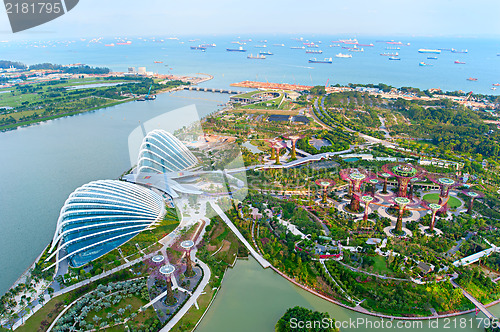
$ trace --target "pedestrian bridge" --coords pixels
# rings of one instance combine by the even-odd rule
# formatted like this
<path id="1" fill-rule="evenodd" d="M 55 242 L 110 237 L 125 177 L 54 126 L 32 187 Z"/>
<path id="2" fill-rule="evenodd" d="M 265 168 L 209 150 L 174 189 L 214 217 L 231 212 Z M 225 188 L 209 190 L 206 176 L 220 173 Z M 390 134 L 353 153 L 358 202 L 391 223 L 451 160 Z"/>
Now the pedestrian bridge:
<path id="1" fill-rule="evenodd" d="M 240 94 L 244 93 L 244 92 L 233 90 L 222 89 L 214 88 L 201 87 L 191 86 L 186 86 L 185 85 L 184 90 L 194 91 L 211 92 L 219 93 L 234 94 Z"/>

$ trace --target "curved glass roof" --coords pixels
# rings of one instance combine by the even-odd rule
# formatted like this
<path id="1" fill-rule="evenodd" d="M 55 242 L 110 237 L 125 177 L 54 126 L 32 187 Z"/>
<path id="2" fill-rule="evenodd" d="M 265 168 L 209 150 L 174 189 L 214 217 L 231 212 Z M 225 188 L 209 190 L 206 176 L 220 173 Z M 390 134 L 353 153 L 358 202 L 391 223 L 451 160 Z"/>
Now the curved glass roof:
<path id="1" fill-rule="evenodd" d="M 59 252 L 58 260 L 68 259 L 71 266 L 76 267 L 82 266 L 112 250 L 129 240 L 146 228 L 154 225 L 161 220 L 165 213 L 164 201 L 161 196 L 141 186 L 116 180 L 99 180 L 84 185 L 73 192 L 66 201 L 61 210 L 51 248 L 53 250 L 59 245 L 49 258 Z"/>
<path id="2" fill-rule="evenodd" d="M 144 137 L 139 153 L 137 167 L 138 172 L 160 173 L 175 172 L 185 170 L 194 166 L 199 162 L 194 155 L 187 149 L 181 141 L 171 134 L 163 130 L 153 130 Z"/>

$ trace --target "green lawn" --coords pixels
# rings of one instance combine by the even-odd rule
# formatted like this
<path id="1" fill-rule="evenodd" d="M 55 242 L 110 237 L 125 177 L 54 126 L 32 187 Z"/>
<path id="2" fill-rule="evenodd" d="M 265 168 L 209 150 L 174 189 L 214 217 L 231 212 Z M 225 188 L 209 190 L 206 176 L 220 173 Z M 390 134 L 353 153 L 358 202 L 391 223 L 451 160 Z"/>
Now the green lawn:
<path id="1" fill-rule="evenodd" d="M 439 194 L 435 193 L 433 194 L 428 194 L 424 195 L 423 200 L 424 200 L 429 203 L 438 203 L 439 199 Z M 452 196 L 449 196 L 448 205 L 451 208 L 457 208 L 461 206 L 462 204 L 460 200 Z"/>
<path id="2" fill-rule="evenodd" d="M 373 269 L 373 273 L 379 273 L 380 275 L 384 275 L 384 274 L 388 275 L 392 275 L 392 271 L 387 268 L 386 263 L 386 258 L 378 255 L 374 257 L 373 256 L 374 262 Z"/>

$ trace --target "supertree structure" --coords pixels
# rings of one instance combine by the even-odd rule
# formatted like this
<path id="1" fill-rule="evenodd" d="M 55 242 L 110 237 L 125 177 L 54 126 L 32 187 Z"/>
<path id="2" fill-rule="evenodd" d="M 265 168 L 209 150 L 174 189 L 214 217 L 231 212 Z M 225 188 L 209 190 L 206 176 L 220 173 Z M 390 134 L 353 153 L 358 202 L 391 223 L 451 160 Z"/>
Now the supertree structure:
<path id="1" fill-rule="evenodd" d="M 322 203 L 325 204 L 327 203 L 327 197 L 328 189 L 329 187 L 334 185 L 336 183 L 332 180 L 328 179 L 319 179 L 314 182 L 323 189 L 322 199 Z"/>
<path id="2" fill-rule="evenodd" d="M 372 203 L 374 199 L 372 196 L 368 195 L 361 196 L 361 202 L 362 200 L 365 204 L 365 209 L 364 213 L 363 220 L 365 223 L 368 221 L 368 211 L 370 203 Z"/>
<path id="3" fill-rule="evenodd" d="M 410 180 L 409 186 L 409 190 L 408 197 L 411 199 L 413 199 L 414 191 L 414 187 L 416 182 L 418 181 L 422 181 L 424 179 L 421 177 L 415 177 Z"/>
<path id="4" fill-rule="evenodd" d="M 424 174 L 424 170 L 416 166 L 410 164 L 402 163 L 390 163 L 392 164 L 387 164 L 382 167 L 384 172 L 396 177 L 398 184 L 398 190 L 397 197 L 407 197 L 408 185 L 410 183 L 411 179 L 420 177 Z"/>
<path id="5" fill-rule="evenodd" d="M 292 160 L 295 160 L 296 158 L 296 142 L 300 139 L 304 137 L 303 135 L 284 135 L 284 138 L 288 139 L 291 141 L 292 145 L 291 154 L 290 156 Z"/>
<path id="6" fill-rule="evenodd" d="M 442 206 L 441 211 L 446 211 L 448 207 L 447 202 L 449 198 L 449 194 L 450 190 L 461 185 L 461 183 L 456 179 L 452 177 L 443 176 L 442 174 L 429 174 L 427 177 L 430 181 L 438 185 L 440 189 L 439 200 L 438 204 Z"/>
<path id="7" fill-rule="evenodd" d="M 382 192 L 383 194 L 387 194 L 387 182 L 390 177 L 392 177 L 391 173 L 383 172 L 378 175 L 383 179 L 383 188 Z"/>
<path id="8" fill-rule="evenodd" d="M 441 205 L 434 203 L 432 203 L 428 205 L 429 208 L 432 212 L 432 217 L 429 229 L 432 232 L 434 229 L 436 217 L 437 212 L 441 209 Z"/>
<path id="9" fill-rule="evenodd" d="M 275 159 L 276 163 L 274 163 L 280 165 L 280 159 L 279 161 L 280 156 L 279 152 L 284 146 L 282 142 L 277 140 L 270 140 L 266 142 L 268 142 L 271 148 L 271 159 Z"/>
<path id="10" fill-rule="evenodd" d="M 186 268 L 185 275 L 189 277 L 193 275 L 192 264 L 190 253 L 191 250 L 194 246 L 194 242 L 191 240 L 185 240 L 180 244 L 181 248 L 185 250 L 186 254 Z"/>
<path id="11" fill-rule="evenodd" d="M 167 283 L 167 292 L 166 303 L 169 304 L 173 304 L 176 302 L 172 289 L 172 283 L 171 279 L 175 271 L 175 267 L 170 264 L 166 264 L 168 265 L 163 265 L 159 270 L 159 274 L 166 279 Z"/>
<path id="12" fill-rule="evenodd" d="M 397 232 L 402 232 L 402 224 L 404 212 L 407 205 L 411 203 L 410 199 L 406 197 L 396 197 L 395 199 L 394 197 L 394 201 L 399 207 L 399 211 L 395 229 L 396 229 Z"/>
<path id="13" fill-rule="evenodd" d="M 375 178 L 375 175 L 369 171 L 362 169 L 346 168 L 348 169 L 343 169 L 339 172 L 340 176 L 343 180 L 348 181 L 350 185 L 349 188 L 349 192 L 351 196 L 350 209 L 357 212 L 359 209 L 359 202 L 356 198 L 356 195 L 360 195 L 361 191 L 361 184 L 374 178 Z"/>
<path id="14" fill-rule="evenodd" d="M 376 186 L 380 181 L 378 179 L 374 178 L 372 179 L 368 182 L 372 185 L 371 190 L 372 195 L 375 195 L 376 190 Z"/>
<path id="15" fill-rule="evenodd" d="M 484 197 L 484 194 L 481 192 L 475 191 L 470 189 L 468 190 L 463 191 L 464 194 L 470 198 L 470 199 L 467 210 L 467 214 L 472 214 L 473 207 L 475 199 Z"/>

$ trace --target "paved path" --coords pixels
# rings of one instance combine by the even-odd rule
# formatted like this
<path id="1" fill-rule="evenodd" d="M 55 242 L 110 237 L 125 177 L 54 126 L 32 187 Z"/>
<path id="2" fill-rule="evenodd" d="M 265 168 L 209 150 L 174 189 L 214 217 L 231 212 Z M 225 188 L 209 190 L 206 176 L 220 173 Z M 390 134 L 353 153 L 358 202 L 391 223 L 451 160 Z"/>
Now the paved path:
<path id="1" fill-rule="evenodd" d="M 456 288 L 458 288 L 462 290 L 463 295 L 473 303 L 488 319 L 492 320 L 496 320 L 496 318 L 482 303 L 477 300 L 471 295 L 452 280 L 451 279 L 451 284 Z"/>
<path id="2" fill-rule="evenodd" d="M 214 201 L 209 201 L 212 207 L 233 232 L 238 238 L 246 247 L 254 258 L 261 264 L 264 269 L 272 265 L 266 260 L 258 253 L 255 250 L 247 241 L 232 222 L 222 210 Z"/>
<path id="3" fill-rule="evenodd" d="M 196 301 L 203 291 L 210 280 L 211 274 L 210 268 L 205 263 L 200 260 L 195 258 L 195 260 L 201 267 L 203 269 L 204 275 L 202 280 L 192 295 L 186 302 L 183 306 L 177 313 L 160 331 L 165 332 L 170 331 L 187 312 L 193 305 L 197 306 Z"/>

